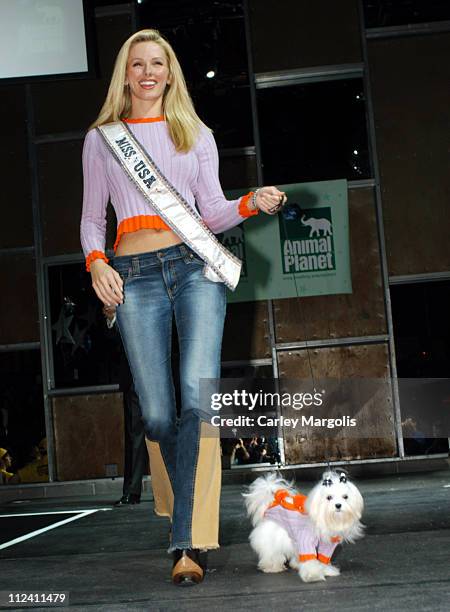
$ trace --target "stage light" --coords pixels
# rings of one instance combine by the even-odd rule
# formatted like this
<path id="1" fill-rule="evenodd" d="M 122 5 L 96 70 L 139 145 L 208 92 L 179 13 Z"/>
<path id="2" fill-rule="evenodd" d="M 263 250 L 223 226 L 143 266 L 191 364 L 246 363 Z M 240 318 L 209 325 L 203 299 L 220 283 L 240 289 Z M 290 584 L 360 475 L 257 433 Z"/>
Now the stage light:
<path id="1" fill-rule="evenodd" d="M 211 70 L 206 73 L 206 77 L 210 79 L 215 77 L 215 71 L 213 70 Z"/>

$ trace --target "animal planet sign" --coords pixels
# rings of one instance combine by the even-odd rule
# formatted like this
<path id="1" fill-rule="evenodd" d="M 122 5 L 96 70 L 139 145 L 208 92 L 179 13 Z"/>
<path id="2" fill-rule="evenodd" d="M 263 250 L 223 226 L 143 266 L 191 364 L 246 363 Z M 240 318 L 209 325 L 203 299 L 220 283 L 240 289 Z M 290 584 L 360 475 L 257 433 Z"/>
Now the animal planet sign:
<path id="1" fill-rule="evenodd" d="M 288 204 L 277 216 L 259 215 L 223 234 L 222 243 L 243 261 L 240 281 L 234 293 L 228 292 L 229 303 L 306 296 L 352 293 L 349 247 L 347 180 L 335 180 L 277 186 L 288 195 Z M 237 198 L 241 191 L 227 193 L 228 198 Z"/>

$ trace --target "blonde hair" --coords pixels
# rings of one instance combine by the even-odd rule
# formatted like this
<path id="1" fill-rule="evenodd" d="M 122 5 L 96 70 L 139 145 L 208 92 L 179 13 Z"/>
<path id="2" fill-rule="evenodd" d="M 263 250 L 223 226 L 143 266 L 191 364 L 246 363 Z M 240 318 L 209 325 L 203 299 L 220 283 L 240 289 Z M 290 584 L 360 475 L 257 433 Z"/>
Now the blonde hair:
<path id="1" fill-rule="evenodd" d="M 88 129 L 93 129 L 102 124 L 119 121 L 123 118 L 127 118 L 131 111 L 131 96 L 129 90 L 125 85 L 126 71 L 129 54 L 133 45 L 142 42 L 153 42 L 158 44 L 164 52 L 168 62 L 170 83 L 166 87 L 163 95 L 162 106 L 163 113 L 168 126 L 170 136 L 178 152 L 188 152 L 195 143 L 201 125 L 205 125 L 198 116 L 187 88 L 183 72 L 173 49 L 167 40 L 156 29 L 146 29 L 135 33 L 124 42 L 117 56 L 106 99 L 96 120 Z"/>

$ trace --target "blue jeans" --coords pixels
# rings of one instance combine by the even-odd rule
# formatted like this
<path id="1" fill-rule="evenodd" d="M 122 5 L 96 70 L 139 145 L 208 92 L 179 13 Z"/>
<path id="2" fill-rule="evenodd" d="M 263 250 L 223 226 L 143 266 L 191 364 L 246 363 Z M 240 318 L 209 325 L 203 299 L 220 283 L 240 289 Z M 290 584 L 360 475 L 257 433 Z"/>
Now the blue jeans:
<path id="1" fill-rule="evenodd" d="M 199 409 L 199 379 L 220 377 L 221 346 L 226 306 L 226 289 L 224 283 L 215 283 L 205 278 L 202 273 L 204 262 L 184 243 L 156 251 L 114 258 L 112 264 L 124 282 L 124 303 L 117 307 L 117 320 L 139 399 L 147 441 L 156 513 L 172 519 L 170 551 L 181 548 L 217 548 L 221 475 L 220 442 L 218 431 L 208 422 L 208 415 Z M 180 416 L 178 420 L 171 368 L 171 336 L 173 315 L 177 327 L 180 356 L 180 381 L 181 399 Z"/>

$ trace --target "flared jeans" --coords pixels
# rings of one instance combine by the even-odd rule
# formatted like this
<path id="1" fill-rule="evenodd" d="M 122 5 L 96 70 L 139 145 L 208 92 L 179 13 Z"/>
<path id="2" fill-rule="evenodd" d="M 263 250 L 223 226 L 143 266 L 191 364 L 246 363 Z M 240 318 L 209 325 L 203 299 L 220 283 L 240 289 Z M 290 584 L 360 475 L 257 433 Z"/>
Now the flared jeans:
<path id="1" fill-rule="evenodd" d="M 170 550 L 186 548 L 212 549 L 218 547 L 219 511 L 221 480 L 220 438 L 217 429 L 211 425 L 210 416 L 200 405 L 200 379 L 220 379 L 221 346 L 226 308 L 226 289 L 224 284 L 210 281 L 203 274 L 204 263 L 185 243 L 142 254 L 115 257 L 112 264 L 124 282 L 124 303 L 117 307 L 117 320 L 139 400 L 149 453 L 151 477 L 156 514 L 169 517 L 172 522 Z M 171 338 L 173 316 L 177 329 L 180 357 L 180 383 L 181 399 L 180 414 L 177 418 L 175 393 L 171 368 Z"/>

